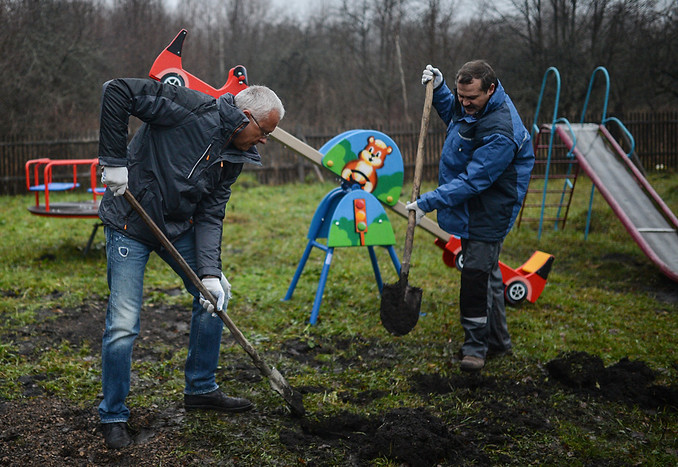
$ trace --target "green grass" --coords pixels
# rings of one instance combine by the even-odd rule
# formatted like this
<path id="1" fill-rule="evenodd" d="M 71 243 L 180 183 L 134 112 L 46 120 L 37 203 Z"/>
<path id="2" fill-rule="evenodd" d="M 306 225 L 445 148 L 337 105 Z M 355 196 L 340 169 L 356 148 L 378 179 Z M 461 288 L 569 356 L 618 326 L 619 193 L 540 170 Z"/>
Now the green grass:
<path id="1" fill-rule="evenodd" d="M 325 254 L 314 249 L 291 300 L 282 302 L 307 241 L 306 235 L 312 215 L 323 196 L 337 185 L 328 182 L 261 187 L 245 176 L 236 186 L 227 209 L 222 248 L 224 272 L 234 288 L 229 314 L 251 343 L 296 386 L 322 387 L 326 390 L 305 395 L 304 403 L 308 412 L 330 414 L 355 409 L 343 396 L 369 390 L 385 390 L 388 394 L 359 409 L 366 416 L 399 407 L 435 406 L 437 398 L 427 399 L 407 390 L 412 373 L 452 375 L 459 371 L 448 363 L 464 338 L 458 322 L 459 273 L 444 265 L 432 236 L 420 229 L 416 231 L 409 282 L 423 289 L 422 316 L 413 333 L 394 339 L 380 326 L 379 298 L 366 249 L 336 249 L 316 327 L 307 324 Z M 583 239 L 590 182 L 580 178 L 566 229 L 545 228 L 538 242 L 535 226 L 524 225 L 509 234 L 500 260 L 516 268 L 538 249 L 556 256 L 546 289 L 536 303 L 507 310 L 516 357 L 495 362 L 483 374 L 520 381 L 541 377 L 544 364 L 564 351 L 584 351 L 601 357 L 607 366 L 625 357 L 644 361 L 658 373 L 657 384 L 678 384 L 678 361 L 675 350 L 678 315 L 674 284 L 645 257 L 598 194 L 595 199 L 593 222 L 588 240 Z M 58 310 L 77 307 L 89 301 L 104 301 L 107 295 L 104 241 L 101 229 L 87 257 L 82 252 L 95 220 L 57 219 L 33 216 L 25 209 L 34 199 L 28 196 L 0 197 L 0 333 L 8 334 L 32 323 L 47 311 L 59 320 Z M 551 421 L 557 435 L 516 434 L 513 446 L 487 444 L 484 452 L 498 464 L 507 456 L 530 463 L 553 442 L 563 447 L 572 465 L 585 465 L 588 459 L 615 459 L 619 452 L 628 463 L 667 465 L 676 460 L 676 413 L 654 414 L 600 402 L 588 407 L 602 419 L 599 426 L 582 426 L 565 417 Z M 0 397 L 9 400 L 22 398 L 20 375 L 49 375 L 38 383 L 48 392 L 82 406 L 91 406 L 99 389 L 100 361 L 87 344 L 78 349 L 67 343 L 43 351 L 39 360 L 20 353 L 20 339 L 0 342 Z M 235 457 L 253 465 L 295 464 L 297 459 L 282 446 L 277 434 L 285 422 L 270 416 L 263 422 L 241 425 L 234 419 L 202 413 L 185 420 L 185 438 L 215 441 L 210 456 L 217 462 Z M 184 348 L 161 348 L 158 361 L 134 361 L 134 368 L 139 376 L 129 400 L 133 407 L 160 406 L 182 396 Z M 173 272 L 154 254 L 145 273 L 146 306 L 191 304 L 187 293 L 167 294 L 182 285 Z M 252 383 L 228 379 L 228 388 L 253 399 L 261 412 L 275 411 L 281 402 L 264 381 Z M 332 345 L 332 350 L 316 357 L 324 366 L 322 371 L 280 356 L 282 344 L 295 339 L 322 348 Z M 437 396 L 457 418 L 458 427 L 472 427 L 483 408 L 472 400 L 457 394 L 453 398 Z M 678 209 L 678 176 L 653 176 L 650 181 L 675 213 Z M 222 363 L 248 359 L 240 347 L 226 339 L 222 348 Z M 385 283 L 398 281 L 385 249 L 376 251 Z M 387 209 L 396 233 L 398 255 L 402 252 L 406 220 Z M 376 365 L 360 358 L 364 351 L 380 352 L 389 365 Z M 200 448 L 188 443 L 175 453 L 179 457 Z M 562 404 L 573 404 L 573 397 L 563 391 Z M 217 441 L 231 436 L 228 448 Z M 385 459 L 373 465 L 391 465 Z M 424 184 L 422 192 L 434 187 Z"/>

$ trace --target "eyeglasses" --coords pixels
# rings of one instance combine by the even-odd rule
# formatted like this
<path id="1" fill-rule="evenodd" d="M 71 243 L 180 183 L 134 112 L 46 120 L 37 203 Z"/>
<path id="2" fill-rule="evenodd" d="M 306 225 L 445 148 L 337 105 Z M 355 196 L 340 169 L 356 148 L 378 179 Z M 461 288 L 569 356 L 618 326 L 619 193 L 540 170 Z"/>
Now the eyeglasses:
<path id="1" fill-rule="evenodd" d="M 268 132 L 264 131 L 260 124 L 259 124 L 257 120 L 251 112 L 250 111 L 250 116 L 253 120 L 261 132 L 263 138 L 267 138 L 272 132 Z"/>

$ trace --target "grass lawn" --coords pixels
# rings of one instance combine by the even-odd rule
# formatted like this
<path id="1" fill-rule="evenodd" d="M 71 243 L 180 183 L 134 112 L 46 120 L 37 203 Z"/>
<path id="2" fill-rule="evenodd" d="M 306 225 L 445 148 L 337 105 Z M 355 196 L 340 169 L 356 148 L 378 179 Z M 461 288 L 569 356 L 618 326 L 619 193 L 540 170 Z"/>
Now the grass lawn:
<path id="1" fill-rule="evenodd" d="M 312 253 L 291 300 L 282 302 L 306 244 L 306 233 L 318 202 L 337 185 L 331 182 L 262 187 L 245 175 L 235 186 L 227 211 L 222 247 L 223 270 L 234 290 L 228 313 L 257 351 L 303 394 L 307 416 L 301 420 L 290 416 L 283 401 L 260 375 L 246 354 L 225 331 L 218 381 L 225 391 L 252 399 L 257 410 L 236 417 L 183 411 L 182 394 L 190 298 L 173 272 L 154 254 L 147 269 L 141 332 L 135 348 L 132 388 L 129 399 L 137 444 L 119 452 L 107 451 L 97 430 L 96 408 L 100 395 L 100 342 L 107 296 L 104 238 L 100 229 L 87 257 L 82 252 L 95 220 L 43 218 L 31 215 L 25 208 L 33 202 L 32 196 L 0 197 L 0 412 L 5 420 L 0 439 L 0 462 L 52 465 L 402 465 L 674 465 L 678 463 L 677 418 L 678 359 L 675 352 L 678 327 L 678 285 L 664 276 L 642 253 L 599 194 L 595 199 L 590 235 L 584 239 L 590 181 L 580 178 L 565 230 L 545 228 L 538 242 L 535 226 L 524 225 L 508 234 L 500 260 L 516 268 L 538 249 L 556 256 L 544 293 L 535 303 L 507 309 L 515 355 L 490 361 L 480 375 L 461 374 L 455 357 L 464 336 L 458 322 L 459 272 L 445 266 L 430 234 L 416 230 L 409 282 L 424 290 L 420 319 L 412 333 L 396 338 L 383 329 L 379 316 L 380 299 L 366 249 L 336 249 L 316 326 L 307 324 L 325 255 L 317 249 Z M 678 175 L 660 174 L 649 179 L 674 213 L 678 213 Z M 567 363 L 572 372 L 594 369 L 611 378 L 577 379 L 570 386 L 556 377 L 554 362 Z M 376 252 L 385 283 L 398 281 L 385 249 Z M 406 220 L 387 209 L 396 234 L 398 255 L 402 254 Z M 620 374 L 626 388 L 620 395 L 605 389 Z M 425 183 L 422 192 L 435 187 Z"/>

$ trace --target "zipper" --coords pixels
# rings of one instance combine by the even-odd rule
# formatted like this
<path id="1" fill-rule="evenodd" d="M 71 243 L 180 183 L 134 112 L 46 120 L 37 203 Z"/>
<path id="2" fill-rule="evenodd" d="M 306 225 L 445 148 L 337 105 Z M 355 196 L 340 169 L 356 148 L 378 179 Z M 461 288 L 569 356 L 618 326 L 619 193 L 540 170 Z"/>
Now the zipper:
<path id="1" fill-rule="evenodd" d="M 458 131 L 458 136 L 464 141 L 468 142 L 472 142 L 473 140 L 473 138 L 466 137 L 464 136 L 459 132 Z"/>
<path id="2" fill-rule="evenodd" d="M 194 165 L 187 177 L 188 178 L 190 179 L 199 164 L 208 153 L 212 145 L 212 143 L 210 143 L 202 155 Z"/>
<path id="3" fill-rule="evenodd" d="M 208 153 L 211 148 L 213 143 L 210 144 L 202 155 L 193 167 L 187 177 L 190 179 L 194 173 L 196 169 L 199 164 L 207 154 L 207 159 L 209 160 L 209 156 Z M 250 122 L 247 121 L 238 126 L 231 134 L 230 138 L 228 140 L 223 146 L 227 146 L 233 138 L 233 137 L 238 131 L 246 126 Z M 222 165 L 223 168 L 223 162 Z"/>

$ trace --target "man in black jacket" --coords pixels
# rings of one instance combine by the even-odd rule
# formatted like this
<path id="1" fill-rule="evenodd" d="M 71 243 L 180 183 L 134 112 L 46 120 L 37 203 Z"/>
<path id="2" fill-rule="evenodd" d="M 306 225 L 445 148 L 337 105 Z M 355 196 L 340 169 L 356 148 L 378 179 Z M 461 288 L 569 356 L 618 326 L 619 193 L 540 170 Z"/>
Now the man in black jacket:
<path id="1" fill-rule="evenodd" d="M 240 412 L 253 408 L 247 399 L 225 396 L 215 381 L 223 323 L 213 312 L 213 305 L 206 301 L 128 203 L 121 195 L 128 188 L 218 301 L 217 306 L 222 310 L 230 297 L 230 285 L 221 271 L 221 247 L 223 220 L 232 185 L 240 174 L 245 162 L 262 165 L 255 144 L 265 142 L 284 115 L 284 107 L 274 92 L 263 86 L 250 86 L 236 95 L 226 94 L 217 99 L 193 90 L 144 79 L 116 79 L 106 83 L 103 88 L 100 129 L 99 160 L 103 168 L 102 181 L 108 188 L 102 200 L 99 215 L 105 226 L 108 282 L 110 291 L 102 349 L 102 387 L 104 397 L 98 408 L 107 447 L 119 448 L 133 443 L 126 424 L 130 413 L 124 402 L 130 390 L 131 359 L 133 343 L 138 334 L 142 301 L 144 271 L 151 252 L 155 252 L 172 267 L 183 280 L 187 291 L 194 297 L 185 374 L 184 404 L 187 410 L 200 409 Z M 127 137 L 130 115 L 139 118 L 143 123 L 128 146 Z"/>

